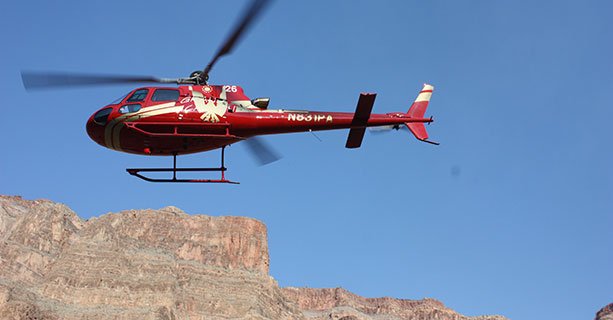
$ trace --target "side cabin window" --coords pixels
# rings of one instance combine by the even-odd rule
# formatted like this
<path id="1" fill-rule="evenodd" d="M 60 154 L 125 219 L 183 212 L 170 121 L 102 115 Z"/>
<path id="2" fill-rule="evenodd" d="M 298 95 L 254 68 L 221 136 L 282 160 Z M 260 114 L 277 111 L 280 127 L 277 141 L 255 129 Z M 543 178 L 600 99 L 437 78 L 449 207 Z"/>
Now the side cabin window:
<path id="1" fill-rule="evenodd" d="M 141 109 L 141 105 L 139 104 L 127 104 L 129 105 L 125 105 L 119 108 L 119 112 L 120 114 L 133 113 L 138 111 Z"/>
<path id="2" fill-rule="evenodd" d="M 137 90 L 128 98 L 126 102 L 139 102 L 144 101 L 147 96 L 149 90 L 147 89 L 140 89 L 138 90 Z"/>
<path id="3" fill-rule="evenodd" d="M 179 98 L 179 91 L 175 89 L 156 89 L 156 90 L 153 95 L 151 100 L 154 102 L 165 101 L 177 101 Z"/>

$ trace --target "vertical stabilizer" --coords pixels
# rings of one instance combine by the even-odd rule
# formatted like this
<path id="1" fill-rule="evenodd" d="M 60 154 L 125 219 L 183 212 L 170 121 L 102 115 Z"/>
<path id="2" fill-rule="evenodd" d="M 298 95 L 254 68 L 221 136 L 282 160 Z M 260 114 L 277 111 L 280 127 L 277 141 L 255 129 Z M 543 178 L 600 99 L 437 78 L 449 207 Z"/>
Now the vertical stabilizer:
<path id="1" fill-rule="evenodd" d="M 423 118 L 425 114 L 427 108 L 433 92 L 434 88 L 433 86 L 428 84 L 424 84 L 423 88 L 420 92 L 416 99 L 411 106 L 408 112 L 408 115 L 413 118 Z"/>
<path id="2" fill-rule="evenodd" d="M 417 119 L 423 119 L 433 92 L 434 88 L 433 86 L 425 83 L 422 89 L 408 111 L 407 114 L 409 117 Z M 422 141 L 434 144 L 439 144 L 428 140 L 428 134 L 424 125 L 424 122 L 407 122 L 406 125 L 416 138 Z M 431 118 L 430 121 L 424 121 L 427 122 L 432 122 Z"/>

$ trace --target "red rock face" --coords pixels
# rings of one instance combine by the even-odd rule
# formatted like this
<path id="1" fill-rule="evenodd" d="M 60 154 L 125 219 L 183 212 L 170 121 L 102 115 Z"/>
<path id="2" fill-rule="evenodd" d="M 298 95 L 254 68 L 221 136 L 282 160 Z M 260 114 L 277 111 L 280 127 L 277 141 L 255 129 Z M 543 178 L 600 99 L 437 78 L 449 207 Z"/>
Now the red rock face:
<path id="1" fill-rule="evenodd" d="M 172 253 L 175 259 L 193 261 L 206 265 L 234 269 L 240 269 L 268 274 L 269 266 L 267 242 L 267 233 L 265 225 L 254 219 L 238 217 L 213 217 L 201 215 L 189 215 L 174 207 L 168 207 L 158 210 L 135 210 L 125 211 L 115 214 L 106 214 L 99 218 L 93 219 L 85 223 L 79 235 L 81 239 L 91 242 L 103 242 L 113 246 L 125 248 L 147 248 Z"/>
<path id="2" fill-rule="evenodd" d="M 310 315 L 309 319 L 341 319 L 350 320 L 373 319 L 383 316 L 394 319 L 428 320 L 432 319 L 443 320 L 479 319 L 484 320 L 503 320 L 507 318 L 499 316 L 466 317 L 446 307 L 439 301 L 432 299 L 413 300 L 403 299 L 396 299 L 387 297 L 379 298 L 366 298 L 356 295 L 341 288 L 327 289 L 297 288 L 282 288 L 283 292 L 287 298 L 296 303 L 301 310 Z"/>
<path id="3" fill-rule="evenodd" d="M 268 275 L 269 264 L 266 228 L 261 222 L 250 218 L 189 215 L 176 208 L 170 207 L 157 210 L 134 210 L 107 214 L 84 222 L 66 206 L 46 200 L 27 201 L 17 197 L 0 197 L 0 312 L 1 318 L 30 319 L 104 319 L 120 317 L 127 319 L 159 319 L 208 318 L 215 314 L 238 318 L 252 315 L 267 318 L 300 319 L 302 314 L 294 307 L 288 306 L 277 285 Z"/>
<path id="4" fill-rule="evenodd" d="M 498 316 L 470 318 L 462 316 L 435 300 L 401 300 L 389 298 L 368 299 L 357 296 L 342 289 L 281 289 L 268 274 L 269 267 L 266 228 L 261 222 L 250 218 L 189 215 L 174 207 L 157 210 L 134 210 L 106 214 L 100 217 L 84 221 L 64 205 L 45 200 L 28 201 L 17 197 L 0 196 L 0 319 L 223 319 L 379 319 L 380 314 L 389 319 L 504 319 Z"/>

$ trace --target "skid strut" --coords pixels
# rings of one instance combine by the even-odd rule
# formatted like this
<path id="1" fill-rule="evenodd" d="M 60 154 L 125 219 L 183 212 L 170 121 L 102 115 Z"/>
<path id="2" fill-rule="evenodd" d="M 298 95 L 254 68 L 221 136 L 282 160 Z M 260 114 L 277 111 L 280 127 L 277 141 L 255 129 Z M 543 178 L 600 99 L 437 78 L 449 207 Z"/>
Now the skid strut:
<path id="1" fill-rule="evenodd" d="M 239 182 L 230 181 L 225 178 L 225 172 L 227 169 L 225 166 L 225 145 L 221 151 L 221 167 L 205 168 L 177 168 L 177 161 L 176 163 L 177 153 L 173 154 L 173 168 L 131 168 L 125 169 L 129 174 L 137 177 L 143 180 L 151 182 L 197 183 L 222 183 L 239 184 Z M 177 172 L 214 172 L 216 171 L 221 172 L 221 176 L 220 179 L 177 179 Z M 142 175 L 141 172 L 172 172 L 173 174 L 172 179 L 156 178 L 152 178 Z"/>

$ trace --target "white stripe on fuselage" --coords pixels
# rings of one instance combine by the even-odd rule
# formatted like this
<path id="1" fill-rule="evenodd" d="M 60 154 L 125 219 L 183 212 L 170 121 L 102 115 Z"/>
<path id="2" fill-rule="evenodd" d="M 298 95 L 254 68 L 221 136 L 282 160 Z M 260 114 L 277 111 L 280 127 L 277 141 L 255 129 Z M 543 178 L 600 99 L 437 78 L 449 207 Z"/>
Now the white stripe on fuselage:
<path id="1" fill-rule="evenodd" d="M 175 102 L 170 102 L 143 108 L 137 112 L 123 115 L 122 115 L 110 121 L 105 128 L 105 145 L 110 148 L 121 151 L 119 131 L 125 126 L 124 121 L 130 121 L 168 113 L 179 113 L 183 108 L 183 106 L 175 106 Z"/>

